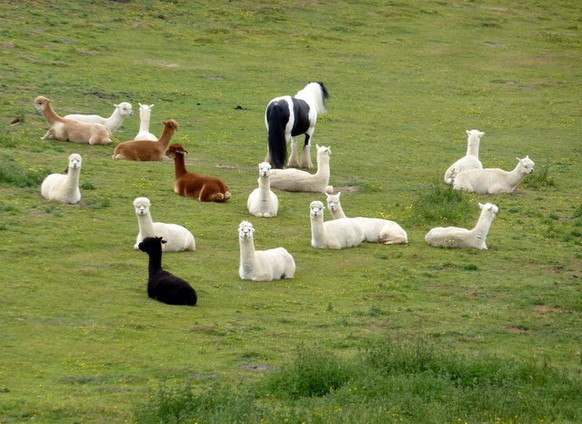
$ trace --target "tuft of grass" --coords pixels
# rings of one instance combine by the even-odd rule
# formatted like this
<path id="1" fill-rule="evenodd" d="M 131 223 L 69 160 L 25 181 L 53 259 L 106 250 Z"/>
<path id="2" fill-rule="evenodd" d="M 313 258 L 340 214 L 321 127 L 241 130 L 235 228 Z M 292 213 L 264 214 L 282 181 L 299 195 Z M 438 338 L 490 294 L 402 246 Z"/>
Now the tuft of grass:
<path id="1" fill-rule="evenodd" d="M 43 180 L 50 172 L 49 170 L 43 167 L 25 169 L 21 166 L 12 158 L 8 156 L 5 156 L 0 159 L 0 183 L 3 183 L 7 185 L 22 188 L 39 186 Z"/>
<path id="2" fill-rule="evenodd" d="M 474 215 L 473 207 L 469 202 L 465 193 L 453 189 L 451 185 L 435 180 L 429 187 L 417 193 L 417 195 L 412 204 L 412 211 L 413 219 L 418 223 L 425 223 L 431 225 L 441 223 L 460 223 L 465 221 L 468 216 Z"/>
<path id="3" fill-rule="evenodd" d="M 550 172 L 550 165 L 544 166 L 536 167 L 535 172 L 527 176 L 522 183 L 523 187 L 527 188 L 536 189 L 547 187 L 555 187 L 555 181 L 553 177 Z"/>

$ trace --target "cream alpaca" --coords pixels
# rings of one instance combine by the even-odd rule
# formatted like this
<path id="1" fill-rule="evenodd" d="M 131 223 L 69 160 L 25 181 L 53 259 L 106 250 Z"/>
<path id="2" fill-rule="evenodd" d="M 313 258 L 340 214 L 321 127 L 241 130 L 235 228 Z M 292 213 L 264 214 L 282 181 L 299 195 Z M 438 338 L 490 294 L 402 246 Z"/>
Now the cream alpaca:
<path id="1" fill-rule="evenodd" d="M 79 182 L 82 159 L 79 154 L 74 153 L 69 156 L 69 164 L 67 174 L 51 174 L 45 178 L 41 186 L 41 195 L 45 198 L 51 200 L 56 200 L 63 203 L 74 204 L 78 203 L 81 199 L 81 194 L 79 188 Z"/>
<path id="2" fill-rule="evenodd" d="M 281 247 L 265 250 L 255 250 L 253 237 L 254 229 L 250 222 L 244 221 L 239 225 L 238 234 L 239 232 L 240 257 L 239 275 L 241 279 L 257 281 L 270 281 L 280 279 L 294 278 L 296 267 L 293 257 L 285 248 Z"/>
<path id="3" fill-rule="evenodd" d="M 355 219 L 349 218 L 345 218 L 324 222 L 324 204 L 320 201 L 313 201 L 310 205 L 311 235 L 311 246 L 315 248 L 335 249 L 339 249 L 358 246 L 364 241 L 364 232 L 359 223 Z"/>
<path id="4" fill-rule="evenodd" d="M 430 230 L 425 237 L 426 242 L 430 245 L 438 247 L 487 249 L 486 240 L 490 227 L 498 212 L 498 207 L 492 203 L 483 204 L 479 203 L 481 213 L 478 221 L 475 227 L 470 230 L 458 227 L 437 227 Z"/>
<path id="5" fill-rule="evenodd" d="M 506 171 L 496 168 L 474 169 L 462 171 L 454 176 L 453 187 L 458 190 L 464 190 L 484 194 L 493 194 L 512 193 L 523 179 L 529 174 L 533 172 L 535 164 L 527 155 L 524 159 L 516 158 L 519 162 L 512 171 Z"/>
<path id="6" fill-rule="evenodd" d="M 408 241 L 407 233 L 400 225 L 393 221 L 379 218 L 356 217 L 354 218 L 361 226 L 364 232 L 365 241 L 375 243 L 380 242 L 384 244 L 406 244 Z M 334 219 L 347 218 L 340 202 L 341 191 L 336 194 L 330 194 L 326 193 L 327 199 L 327 206 L 331 213 Z"/>
<path id="7" fill-rule="evenodd" d="M 466 131 L 468 136 L 467 145 L 467 150 L 466 155 L 457 161 L 446 170 L 444 177 L 444 181 L 448 184 L 452 184 L 453 180 L 454 174 L 469 169 L 483 169 L 482 164 L 479 159 L 479 155 L 480 139 L 485 133 L 475 129 Z"/>
<path id="8" fill-rule="evenodd" d="M 270 178 L 271 187 L 277 188 L 282 190 L 294 192 L 317 192 L 322 193 L 329 192 L 333 192 L 333 187 L 329 186 L 330 174 L 330 161 L 331 151 L 330 147 L 316 145 L 317 147 L 317 172 L 314 174 L 293 168 L 281 169 L 271 169 L 269 174 Z"/>
<path id="9" fill-rule="evenodd" d="M 138 222 L 139 230 L 134 247 L 138 251 L 139 245 L 146 237 L 161 237 L 167 242 L 161 246 L 164 252 L 190 251 L 194 251 L 196 247 L 194 237 L 191 232 L 184 227 L 176 224 L 169 224 L 158 222 L 153 222 L 150 210 L 151 203 L 149 199 L 145 197 L 137 197 L 133 203 Z"/>
<path id="10" fill-rule="evenodd" d="M 34 99 L 34 108 L 41 113 L 51 128 L 47 132 L 41 139 L 53 139 L 78 143 L 101 144 L 106 144 L 111 143 L 111 135 L 110 131 L 106 126 L 96 123 L 85 123 L 72 119 L 64 118 L 58 115 L 52 107 L 51 102 L 47 97 L 39 96 Z"/>
<path id="11" fill-rule="evenodd" d="M 247 200 L 247 208 L 251 214 L 260 217 L 275 217 L 278 212 L 278 196 L 270 190 L 269 170 L 271 169 L 271 165 L 267 162 L 263 162 L 259 164 L 259 169 L 258 188 L 252 191 Z"/>
<path id="12" fill-rule="evenodd" d="M 132 105 L 126 101 L 119 104 L 114 104 L 115 109 L 110 117 L 104 118 L 98 115 L 73 114 L 67 115 L 63 118 L 74 119 L 81 122 L 90 123 L 98 123 L 106 126 L 112 132 L 118 130 L 122 124 L 123 120 L 127 117 L 133 115 Z"/>
<path id="13" fill-rule="evenodd" d="M 134 138 L 134 140 L 141 140 L 158 141 L 157 137 L 149 131 L 151 112 L 151 108 L 153 108 L 155 104 L 148 105 L 139 103 L 140 109 L 140 126 L 139 131 Z"/>

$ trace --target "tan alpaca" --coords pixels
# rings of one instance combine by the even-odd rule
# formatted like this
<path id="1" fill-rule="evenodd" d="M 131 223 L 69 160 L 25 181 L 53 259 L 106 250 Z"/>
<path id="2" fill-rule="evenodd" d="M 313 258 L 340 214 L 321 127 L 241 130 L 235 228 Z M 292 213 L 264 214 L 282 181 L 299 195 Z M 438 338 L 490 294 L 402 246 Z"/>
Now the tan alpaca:
<path id="1" fill-rule="evenodd" d="M 74 119 L 64 118 L 58 115 L 52 107 L 50 99 L 39 95 L 34 101 L 34 108 L 41 113 L 51 127 L 41 139 L 53 139 L 78 143 L 101 144 L 107 144 L 111 143 L 111 134 L 109 129 L 102 124 L 81 122 Z"/>
<path id="2" fill-rule="evenodd" d="M 170 120 L 163 121 L 164 127 L 162 134 L 158 142 L 154 142 L 147 140 L 126 141 L 117 145 L 112 156 L 113 159 L 121 159 L 139 161 L 162 161 L 172 136 L 179 128 L 178 122 L 170 119 Z"/>

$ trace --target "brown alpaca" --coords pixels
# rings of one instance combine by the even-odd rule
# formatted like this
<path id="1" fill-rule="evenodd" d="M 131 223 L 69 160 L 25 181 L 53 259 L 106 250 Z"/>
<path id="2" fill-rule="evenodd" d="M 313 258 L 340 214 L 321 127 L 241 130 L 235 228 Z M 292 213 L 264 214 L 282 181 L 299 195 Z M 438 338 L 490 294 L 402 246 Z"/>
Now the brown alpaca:
<path id="1" fill-rule="evenodd" d="M 149 140 L 126 141 L 119 144 L 115 147 L 112 157 L 114 159 L 121 159 L 139 161 L 159 161 L 163 160 L 165 152 L 172 136 L 179 128 L 177 121 L 171 119 L 169 120 L 163 121 L 164 127 L 162 134 L 157 142 L 153 142 Z"/>
<path id="2" fill-rule="evenodd" d="M 184 155 L 188 153 L 181 144 L 172 144 L 167 150 L 166 155 L 174 160 L 175 170 L 175 176 L 174 191 L 181 196 L 197 198 L 200 202 L 223 202 L 227 200 L 231 197 L 227 184 L 219 178 L 188 172 L 185 167 L 184 159 Z"/>
<path id="3" fill-rule="evenodd" d="M 66 118 L 59 116 L 52 107 L 50 99 L 42 96 L 37 96 L 34 101 L 34 108 L 41 113 L 51 128 L 47 132 L 41 139 L 53 139 L 78 143 L 101 144 L 106 144 L 111 143 L 111 134 L 109 129 L 102 124 L 81 122 L 74 119 Z"/>

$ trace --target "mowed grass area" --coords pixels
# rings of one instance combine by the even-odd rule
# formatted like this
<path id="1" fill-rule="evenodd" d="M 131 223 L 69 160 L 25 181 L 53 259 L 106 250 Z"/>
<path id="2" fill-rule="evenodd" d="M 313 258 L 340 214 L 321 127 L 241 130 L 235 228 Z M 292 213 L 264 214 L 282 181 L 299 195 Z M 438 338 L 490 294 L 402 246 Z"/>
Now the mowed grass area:
<path id="1" fill-rule="evenodd" d="M 239 2 L 130 2 L 96 1 L 0 2 L 0 241 L 1 263 L 0 422 L 90 423 L 145 421 L 149 406 L 165 396 L 158 388 L 192 387 L 195 393 L 216 393 L 216 399 L 239 400 L 236 389 L 268 384 L 276 369 L 288 370 L 306 352 L 323 352 L 338 369 L 358 357 L 377 363 L 394 349 L 416 343 L 453 356 L 470 368 L 491 358 L 537 372 L 547 367 L 579 384 L 582 369 L 581 302 L 582 251 L 581 84 L 581 5 L 571 2 L 498 1 Z M 256 219 L 247 213 L 246 197 L 256 187 L 257 165 L 266 155 L 263 110 L 272 97 L 294 93 L 311 81 L 324 81 L 330 92 L 329 113 L 320 118 L 312 143 L 332 146 L 331 182 L 341 193 L 346 214 L 391 218 L 407 229 L 410 243 L 405 246 L 364 245 L 339 252 L 310 248 L 309 203 L 325 195 L 277 192 L 281 207 L 277 219 Z M 161 133 L 163 119 L 176 119 L 181 127 L 174 140 L 188 148 L 187 168 L 227 180 L 234 196 L 227 204 L 202 204 L 173 194 L 173 164 L 112 161 L 113 146 L 92 146 L 39 140 L 49 127 L 31 106 L 36 95 L 50 97 L 58 114 L 81 112 L 110 116 L 115 102 L 131 101 L 135 112 L 114 135 L 116 143 L 134 138 L 139 128 L 138 102 L 153 104 L 151 132 Z M 184 225 L 196 235 L 197 252 L 164 255 L 164 267 L 191 282 L 200 296 L 196 308 L 166 306 L 146 297 L 147 256 L 132 249 L 138 229 L 131 201 L 140 195 L 151 198 L 153 220 Z M 514 168 L 517 157 L 531 156 L 537 171 L 510 196 L 450 195 L 441 178 L 449 165 L 466 153 L 466 129 L 484 130 L 480 156 L 485 167 Z M 577 422 L 582 413 L 572 400 L 566 413 L 541 407 L 529 416 L 525 402 L 496 415 L 473 415 L 460 405 L 446 409 L 456 397 L 435 388 L 435 403 L 418 404 L 410 379 L 397 385 L 409 396 L 393 410 L 376 401 L 388 421 L 418 422 L 417 410 L 438 411 L 442 422 Z M 296 279 L 268 283 L 239 280 L 237 226 L 243 219 L 253 222 L 258 250 L 284 245 L 297 260 Z M 498 204 L 500 211 L 488 237 L 489 251 L 442 250 L 427 246 L 423 237 L 430 228 L 441 225 L 473 226 L 480 212 L 476 202 Z M 370 405 L 348 407 L 355 391 L 339 391 L 343 383 L 355 377 L 352 371 L 340 375 L 338 406 L 307 390 L 306 400 L 275 403 L 273 414 L 247 415 L 251 418 L 315 422 L 313 411 L 321 409 L 324 422 L 333 422 L 334 413 L 354 422 Z M 63 172 L 73 151 L 82 154 L 82 202 L 74 207 L 47 202 L 40 195 L 39 184 L 48 173 Z M 424 370 L 451 374 L 451 367 L 427 360 L 412 377 L 426 381 Z M 540 399 L 527 390 L 529 404 L 560 404 L 542 386 Z M 361 353 L 379 339 L 385 350 L 371 356 Z M 259 404 L 268 406 L 278 390 L 266 390 Z M 376 389 L 394 380 L 373 374 Z M 404 348 L 403 356 L 413 358 L 426 351 Z M 223 395 L 217 387 L 234 387 L 235 395 Z M 492 379 L 488 396 L 505 381 Z M 365 390 L 357 381 L 349 389 Z"/>

